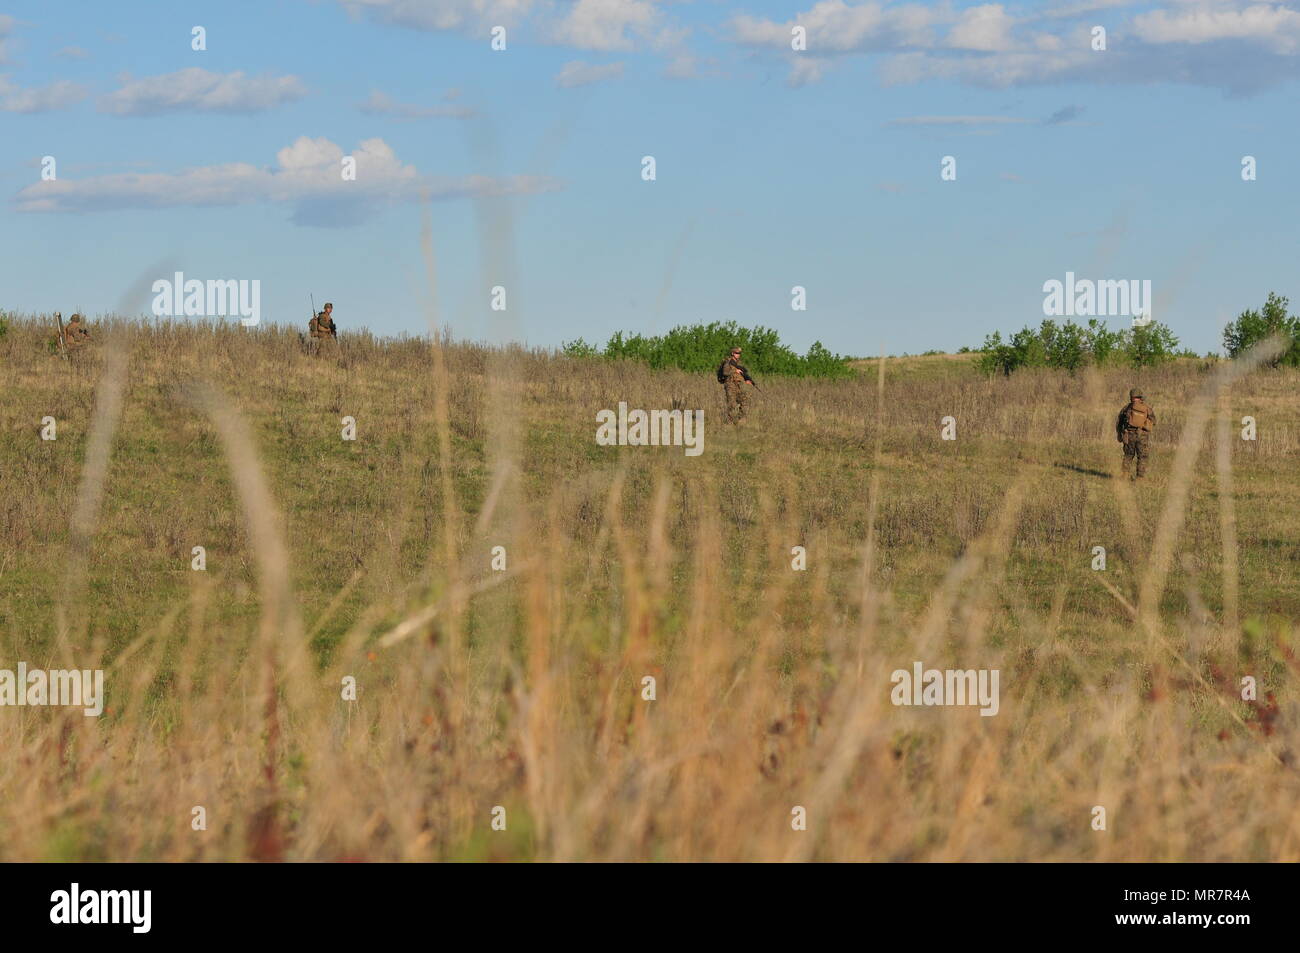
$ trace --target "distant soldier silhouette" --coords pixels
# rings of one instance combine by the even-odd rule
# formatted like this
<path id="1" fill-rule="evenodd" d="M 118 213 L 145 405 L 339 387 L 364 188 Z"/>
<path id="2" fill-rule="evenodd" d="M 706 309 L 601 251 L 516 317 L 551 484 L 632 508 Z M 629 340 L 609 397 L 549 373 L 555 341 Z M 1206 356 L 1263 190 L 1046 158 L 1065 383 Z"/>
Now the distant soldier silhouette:
<path id="1" fill-rule="evenodd" d="M 730 348 L 729 356 L 720 364 L 717 373 L 717 380 L 723 385 L 726 404 L 726 420 L 731 423 L 742 424 L 746 416 L 749 399 L 749 387 L 757 386 L 747 369 L 740 362 L 742 350 L 739 346 Z"/>
<path id="2" fill-rule="evenodd" d="M 332 303 L 327 302 L 322 311 L 309 322 L 310 338 L 317 339 L 337 338 L 336 326 L 332 318 Z"/>
<path id="3" fill-rule="evenodd" d="M 1128 476 L 1136 465 L 1136 475 L 1133 479 L 1144 477 L 1150 453 L 1150 437 L 1156 422 L 1155 414 L 1139 388 L 1132 388 L 1129 393 L 1129 403 L 1120 411 L 1116 423 L 1117 440 L 1123 444 L 1123 472 Z"/>

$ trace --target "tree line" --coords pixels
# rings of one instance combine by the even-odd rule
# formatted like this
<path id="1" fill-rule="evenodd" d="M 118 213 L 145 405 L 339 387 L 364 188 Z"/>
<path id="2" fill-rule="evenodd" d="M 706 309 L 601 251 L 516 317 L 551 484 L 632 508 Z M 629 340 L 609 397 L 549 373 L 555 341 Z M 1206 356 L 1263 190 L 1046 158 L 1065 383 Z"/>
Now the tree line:
<path id="1" fill-rule="evenodd" d="M 1008 375 L 1022 367 L 1051 367 L 1075 371 L 1086 365 L 1148 367 L 1157 365 L 1178 357 L 1199 357 L 1194 351 L 1179 348 L 1179 340 L 1168 326 L 1155 321 L 1118 331 L 1112 330 L 1093 317 L 1085 326 L 1069 321 L 1060 324 L 1049 319 L 1043 321 L 1037 329 L 1026 327 L 1004 340 L 1000 332 L 988 335 L 978 353 L 977 365 L 987 373 Z M 1300 317 L 1287 315 L 1289 300 L 1271 292 L 1261 310 L 1245 310 L 1223 330 L 1223 348 L 1229 358 L 1235 358 L 1263 340 L 1279 333 L 1291 340 L 1290 347 L 1271 362 L 1272 366 L 1300 366 Z"/>
<path id="2" fill-rule="evenodd" d="M 744 328 L 733 322 L 715 322 L 707 324 L 680 325 L 661 335 L 624 334 L 620 331 L 611 336 L 603 349 L 587 343 L 582 338 L 562 344 L 561 352 L 574 358 L 639 359 L 655 369 L 673 367 L 692 372 L 703 372 L 715 370 L 732 346 L 739 346 L 743 349 L 742 362 L 753 373 L 807 377 L 842 378 L 854 375 L 848 362 L 853 358 L 834 354 L 816 340 L 802 356 L 780 342 L 778 332 L 766 327 Z"/>

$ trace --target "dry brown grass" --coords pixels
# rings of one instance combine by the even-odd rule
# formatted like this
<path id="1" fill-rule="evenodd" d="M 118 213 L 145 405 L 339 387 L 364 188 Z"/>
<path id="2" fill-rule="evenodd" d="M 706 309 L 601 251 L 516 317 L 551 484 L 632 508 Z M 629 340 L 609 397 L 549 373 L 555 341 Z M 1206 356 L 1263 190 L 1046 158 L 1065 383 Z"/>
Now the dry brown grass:
<path id="1" fill-rule="evenodd" d="M 1300 860 L 1300 795 L 1295 758 L 1300 539 L 1295 470 L 1300 430 L 1294 371 L 1248 375 L 1217 404 L 1214 368 L 1187 361 L 1138 376 L 1161 417 L 1151 481 L 1121 483 L 1112 421 L 1134 376 L 1120 371 L 982 379 L 962 361 L 883 365 L 852 381 L 768 380 L 744 432 L 719 426 L 720 395 L 709 377 L 571 360 L 535 351 L 346 336 L 336 354 L 308 357 L 290 330 L 157 324 L 98 327 L 99 344 L 70 365 L 43 352 L 43 326 L 20 319 L 0 347 L 0 620 L 3 663 L 106 668 L 109 710 L 99 719 L 60 709 L 0 708 L 0 854 L 4 859 L 177 860 Z M 595 446 L 595 411 L 611 406 L 671 407 L 674 397 L 706 410 L 705 452 Z M 912 664 L 1001 670 L 1001 712 L 891 706 L 889 673 Z M 1195 418 L 1199 406 L 1259 419 L 1259 441 Z M 1240 701 L 1241 676 L 1259 679 L 1260 702 Z M 192 545 L 207 546 L 208 572 L 189 571 Z M 808 547 L 808 572 L 790 570 L 791 546 Z M 943 415 L 958 418 L 958 441 L 938 439 Z M 1092 545 L 1107 546 L 1107 572 L 1090 571 Z M 508 572 L 488 568 L 493 545 L 507 547 Z M 37 438 L 45 414 L 58 418 L 58 441 Z M 357 418 L 357 442 L 340 440 L 341 416 Z M 1107 807 L 1108 831 L 1090 829 L 1092 806 Z M 358 701 L 339 698 L 344 675 L 358 679 Z M 808 809 L 808 831 L 790 829 L 793 806 Z M 208 830 L 191 830 L 192 807 L 207 808 Z M 490 829 L 493 806 L 507 808 L 507 831 Z M 643 676 L 657 678 L 657 700 L 640 699 Z M 1184 445 L 1185 485 L 1170 471 Z"/>

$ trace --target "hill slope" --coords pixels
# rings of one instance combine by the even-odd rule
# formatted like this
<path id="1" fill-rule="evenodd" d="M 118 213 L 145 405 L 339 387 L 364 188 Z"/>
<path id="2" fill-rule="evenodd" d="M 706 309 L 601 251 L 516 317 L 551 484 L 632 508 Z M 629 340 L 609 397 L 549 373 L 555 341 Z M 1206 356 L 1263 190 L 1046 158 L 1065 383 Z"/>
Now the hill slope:
<path id="1" fill-rule="evenodd" d="M 0 632 L 8 665 L 106 669 L 108 711 L 98 720 L 57 708 L 0 709 L 0 743 L 25 755 L 0 771 L 2 859 L 448 859 L 1295 860 L 1293 743 L 1300 549 L 1295 469 L 1300 433 L 1296 371 L 1261 372 L 1234 386 L 1226 406 L 1235 503 L 1225 538 L 1211 426 L 1181 504 L 1170 473 L 1193 399 L 1214 373 L 1190 361 L 1147 372 L 1025 373 L 987 380 L 955 360 L 896 378 L 887 360 L 881 413 L 874 360 L 856 380 L 763 379 L 745 429 L 726 428 L 712 377 L 526 351 L 345 337 L 336 353 L 308 355 L 292 330 L 117 324 L 68 364 L 44 350 L 44 326 L 21 319 L 0 342 Z M 596 444 L 598 410 L 672 407 L 704 409 L 704 452 Z M 891 672 L 925 667 L 1000 671 L 1000 711 L 891 705 Z M 1113 422 L 1130 384 L 1141 383 L 1160 417 L 1151 479 L 1139 485 L 1119 480 Z M 1172 559 L 1146 604 L 1140 597 L 1167 503 Z M 1096 804 L 1116 820 L 1105 834 L 1089 828 Z M 1241 416 L 1257 418 L 1258 440 L 1238 440 Z M 1240 679 L 1259 682 L 1259 702 L 1241 701 Z M 790 830 L 794 806 L 807 808 L 808 831 Z M 1240 587 L 1233 626 L 1230 578 L 1234 558 Z M 493 807 L 506 808 L 507 830 L 491 829 Z M 206 808 L 207 831 L 191 829 L 194 807 Z M 792 569 L 792 547 L 805 547 L 807 570 Z M 40 439 L 44 417 L 56 419 L 57 440 Z M 954 417 L 956 440 L 941 440 L 942 418 Z"/>

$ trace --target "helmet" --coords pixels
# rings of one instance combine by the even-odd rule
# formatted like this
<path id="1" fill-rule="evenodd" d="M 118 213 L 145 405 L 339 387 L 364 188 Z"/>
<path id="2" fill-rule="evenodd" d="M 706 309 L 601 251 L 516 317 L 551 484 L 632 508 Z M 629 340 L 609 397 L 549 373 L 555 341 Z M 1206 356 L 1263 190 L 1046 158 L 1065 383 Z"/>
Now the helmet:
<path id="1" fill-rule="evenodd" d="M 1132 388 L 1129 392 L 1130 399 L 1140 398 L 1144 398 L 1144 394 L 1140 388 Z"/>

